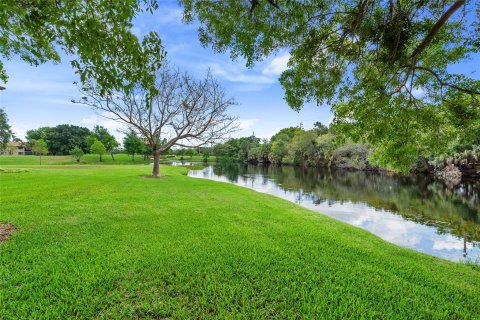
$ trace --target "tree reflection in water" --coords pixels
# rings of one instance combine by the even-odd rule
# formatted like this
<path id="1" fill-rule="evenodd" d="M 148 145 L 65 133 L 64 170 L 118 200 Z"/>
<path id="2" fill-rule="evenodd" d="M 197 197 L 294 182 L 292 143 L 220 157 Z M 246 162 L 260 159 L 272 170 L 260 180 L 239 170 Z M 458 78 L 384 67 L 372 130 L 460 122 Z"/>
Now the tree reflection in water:
<path id="1" fill-rule="evenodd" d="M 229 164 L 219 166 L 209 167 L 197 174 L 191 175 L 218 180 L 220 176 L 228 181 L 251 188 L 280 196 L 296 202 L 305 206 L 328 206 L 352 204 L 368 208 L 372 211 L 387 212 L 400 216 L 405 220 L 435 228 L 437 234 L 451 235 L 463 240 L 463 255 L 467 256 L 467 245 L 478 247 L 480 240 L 480 182 L 466 181 L 452 189 L 441 183 L 424 176 L 404 177 L 394 176 L 369 172 L 334 170 L 322 168 L 310 168 L 283 166 L 264 166 Z M 272 191 L 273 187 L 283 192 L 278 194 Z"/>

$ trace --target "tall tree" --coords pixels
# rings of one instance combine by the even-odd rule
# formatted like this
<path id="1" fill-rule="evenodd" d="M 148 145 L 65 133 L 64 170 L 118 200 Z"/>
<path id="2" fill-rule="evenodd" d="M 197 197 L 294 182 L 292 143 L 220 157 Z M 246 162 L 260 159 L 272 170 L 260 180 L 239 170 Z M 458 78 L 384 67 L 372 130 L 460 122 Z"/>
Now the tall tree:
<path id="1" fill-rule="evenodd" d="M 200 80 L 193 79 L 189 74 L 163 66 L 156 74 L 156 94 L 153 96 L 139 85 L 134 91 L 121 91 L 105 96 L 95 84 L 83 86 L 82 91 L 86 96 L 79 102 L 106 113 L 114 119 L 122 122 L 138 131 L 143 137 L 152 150 L 154 161 L 152 176 L 157 178 L 160 174 L 159 167 L 160 155 L 175 145 L 185 147 L 202 146 L 212 142 L 218 141 L 234 129 L 236 118 L 227 114 L 227 109 L 235 103 L 233 99 L 227 97 L 225 92 L 218 82 L 208 73 L 204 79 Z"/>
<path id="2" fill-rule="evenodd" d="M 73 148 L 78 147 L 82 148 L 82 150 L 87 151 L 88 147 L 86 138 L 91 134 L 90 129 L 73 125 L 63 124 L 52 128 L 46 129 L 41 127 L 40 135 L 45 135 L 41 138 L 46 141 L 49 151 L 54 154 L 59 155 L 68 155 Z M 28 131 L 27 134 L 28 137 Z"/>
<path id="3" fill-rule="evenodd" d="M 91 153 L 99 155 L 99 161 L 102 162 L 102 155 L 106 153 L 107 151 L 105 147 L 101 141 L 97 140 L 96 139 L 90 147 L 90 151 Z"/>
<path id="4" fill-rule="evenodd" d="M 8 118 L 6 113 L 4 109 L 0 107 L 0 150 L 5 150 L 7 146 L 7 144 L 10 140 L 13 134 L 11 128 L 11 127 L 8 122 Z"/>
<path id="5" fill-rule="evenodd" d="M 87 139 L 87 143 L 90 147 L 91 145 L 96 140 L 101 141 L 105 147 L 106 151 L 111 154 L 112 160 L 115 160 L 114 157 L 113 153 L 115 150 L 119 145 L 114 136 L 110 134 L 106 128 L 102 126 L 96 125 L 93 130 L 91 134 Z"/>
<path id="6" fill-rule="evenodd" d="M 80 76 L 82 82 L 94 79 L 103 92 L 121 88 L 126 89 L 131 88 L 131 83 L 141 83 L 147 88 L 152 88 L 154 81 L 150 68 L 152 63 L 158 67 L 165 55 L 158 34 L 152 32 L 142 39 L 138 39 L 131 31 L 133 18 L 142 11 L 147 10 L 152 12 L 158 7 L 156 0 L 136 0 L 114 1 L 106 0 L 76 1 L 62 0 L 48 1 L 0 1 L 0 52 L 4 58 L 9 59 L 15 56 L 34 66 L 48 61 L 60 62 L 60 50 L 72 57 L 71 65 Z M 6 82 L 8 77 L 3 65 L 0 61 L 0 80 Z M 150 60 L 153 55 L 157 60 Z M 147 55 L 150 64 L 146 63 Z"/>
<path id="7" fill-rule="evenodd" d="M 316 133 L 320 135 L 327 134 L 329 130 L 328 127 L 320 122 L 318 122 L 318 121 L 314 123 L 314 127 L 313 129 Z"/>
<path id="8" fill-rule="evenodd" d="M 198 19 L 200 23 L 200 41 L 220 52 L 229 51 L 232 58 L 243 57 L 249 66 L 270 54 L 283 50 L 290 50 L 288 69 L 281 74 L 280 81 L 285 91 L 285 99 L 292 108 L 298 110 L 305 102 L 314 101 L 318 104 L 329 103 L 333 106 L 335 131 L 357 141 L 370 141 L 377 147 L 373 157 L 379 162 L 403 171 L 419 156 L 442 151 L 451 139 L 464 139 L 466 131 L 462 124 L 472 112 L 476 115 L 475 122 L 480 120 L 475 112 L 480 106 L 480 81 L 467 76 L 468 71 L 458 74 L 452 73 L 450 66 L 461 62 L 480 51 L 479 26 L 475 22 L 476 0 L 421 1 L 385 0 L 380 1 L 362 0 L 310 0 L 306 1 L 248 0 L 180 0 L 185 9 L 184 18 L 188 22 Z"/>
<path id="9" fill-rule="evenodd" d="M 49 133 L 52 129 L 51 127 L 41 127 L 37 129 L 32 129 L 27 131 L 26 133 L 27 147 L 31 149 L 35 141 L 41 139 L 46 140 Z"/>
<path id="10" fill-rule="evenodd" d="M 129 130 L 126 134 L 124 138 L 123 143 L 124 148 L 128 154 L 132 155 L 132 161 L 134 161 L 134 158 L 136 153 L 138 154 L 142 152 L 144 144 L 140 137 L 139 138 L 137 134 L 134 130 Z"/>

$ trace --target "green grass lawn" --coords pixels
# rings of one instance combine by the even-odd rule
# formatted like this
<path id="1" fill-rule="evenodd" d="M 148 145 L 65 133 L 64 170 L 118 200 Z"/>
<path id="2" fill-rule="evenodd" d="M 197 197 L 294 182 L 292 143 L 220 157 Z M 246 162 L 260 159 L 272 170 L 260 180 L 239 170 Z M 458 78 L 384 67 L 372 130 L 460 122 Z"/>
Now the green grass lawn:
<path id="1" fill-rule="evenodd" d="M 16 173 L 0 173 L 0 221 L 13 223 L 19 230 L 0 245 L 0 319 L 65 319 L 69 318 L 140 319 L 179 318 L 197 319 L 218 318 L 283 318 L 446 319 L 477 319 L 480 315 L 480 271 L 476 267 L 446 261 L 390 244 L 367 232 L 318 214 L 277 198 L 233 185 L 186 177 L 186 168 L 161 166 L 165 179 L 142 179 L 151 169 L 144 166 L 84 166 L 33 167 Z"/>
<path id="2" fill-rule="evenodd" d="M 114 154 L 114 161 L 110 155 L 103 155 L 101 163 L 99 159 L 98 155 L 92 154 L 86 154 L 81 159 L 80 164 L 111 164 L 115 165 L 122 164 L 149 164 L 154 161 L 150 159 L 143 160 L 143 155 L 136 155 L 133 161 L 131 155 L 123 154 Z M 33 165 L 35 166 L 40 164 L 40 157 L 31 155 L 27 156 L 21 155 L 23 156 L 0 156 L 0 166 L 29 166 Z M 76 162 L 71 156 L 67 155 L 68 156 L 42 156 L 42 165 L 67 165 L 76 164 Z M 188 156 L 184 156 L 184 161 L 191 162 L 203 162 L 203 156 L 194 156 L 191 158 Z M 162 162 L 176 161 L 180 161 L 181 157 L 179 156 L 166 156 L 162 157 Z M 216 161 L 214 156 L 208 158 L 209 163 Z"/>

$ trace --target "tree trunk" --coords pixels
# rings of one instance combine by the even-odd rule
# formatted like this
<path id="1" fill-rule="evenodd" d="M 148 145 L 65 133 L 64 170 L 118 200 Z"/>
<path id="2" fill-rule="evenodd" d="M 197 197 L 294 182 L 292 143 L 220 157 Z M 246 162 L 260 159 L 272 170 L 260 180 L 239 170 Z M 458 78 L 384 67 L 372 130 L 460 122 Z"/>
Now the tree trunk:
<path id="1" fill-rule="evenodd" d="M 100 154 L 99 157 L 99 161 L 102 162 L 102 154 Z"/>
<path id="2" fill-rule="evenodd" d="M 135 153 L 132 153 L 132 161 L 134 161 L 134 159 Z"/>
<path id="3" fill-rule="evenodd" d="M 431 172 L 431 166 L 428 161 L 425 157 L 420 157 L 421 162 L 424 168 L 427 172 Z"/>
<path id="4" fill-rule="evenodd" d="M 111 154 L 112 160 L 116 160 L 114 158 L 114 154 L 112 152 Z"/>
<path id="5" fill-rule="evenodd" d="M 160 154 L 159 150 L 155 150 L 153 153 L 154 161 L 152 175 L 152 177 L 159 177 L 160 174 L 159 167 Z"/>

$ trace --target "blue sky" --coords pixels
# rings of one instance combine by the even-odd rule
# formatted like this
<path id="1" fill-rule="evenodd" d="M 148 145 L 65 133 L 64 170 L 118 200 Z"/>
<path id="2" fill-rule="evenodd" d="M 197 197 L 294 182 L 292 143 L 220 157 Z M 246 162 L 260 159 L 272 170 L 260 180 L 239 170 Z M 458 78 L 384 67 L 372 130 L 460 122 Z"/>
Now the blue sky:
<path id="1" fill-rule="evenodd" d="M 246 136 L 254 132 L 256 136 L 268 138 L 282 128 L 302 124 L 306 129 L 311 128 L 317 120 L 327 125 L 333 119 L 328 106 L 317 107 L 313 104 L 305 106 L 300 113 L 289 108 L 283 99 L 283 91 L 278 81 L 279 74 L 286 68 L 288 52 L 280 52 L 249 69 L 245 67 L 245 62 L 241 60 L 232 62 L 228 54 L 214 53 L 211 49 L 202 47 L 199 42 L 196 25 L 186 25 L 181 22 L 182 12 L 175 2 L 165 1 L 154 15 L 142 14 L 135 21 L 133 32 L 140 36 L 152 30 L 158 31 L 168 53 L 167 58 L 182 69 L 201 77 L 209 68 L 224 86 L 229 94 L 235 98 L 239 105 L 232 108 L 231 113 L 239 117 L 240 130 L 232 136 Z M 15 134 L 23 139 L 27 130 L 45 126 L 53 126 L 66 123 L 92 128 L 96 124 L 106 126 L 120 141 L 123 135 L 116 131 L 123 126 L 115 121 L 106 119 L 85 106 L 70 103 L 70 100 L 80 96 L 73 82 L 78 80 L 70 66 L 68 57 L 64 57 L 62 63 L 56 65 L 48 63 L 35 68 L 17 59 L 4 62 L 10 79 L 6 85 L 7 90 L 0 92 L 0 106 L 5 108 Z M 476 69 L 474 60 L 461 66 L 459 71 Z"/>

